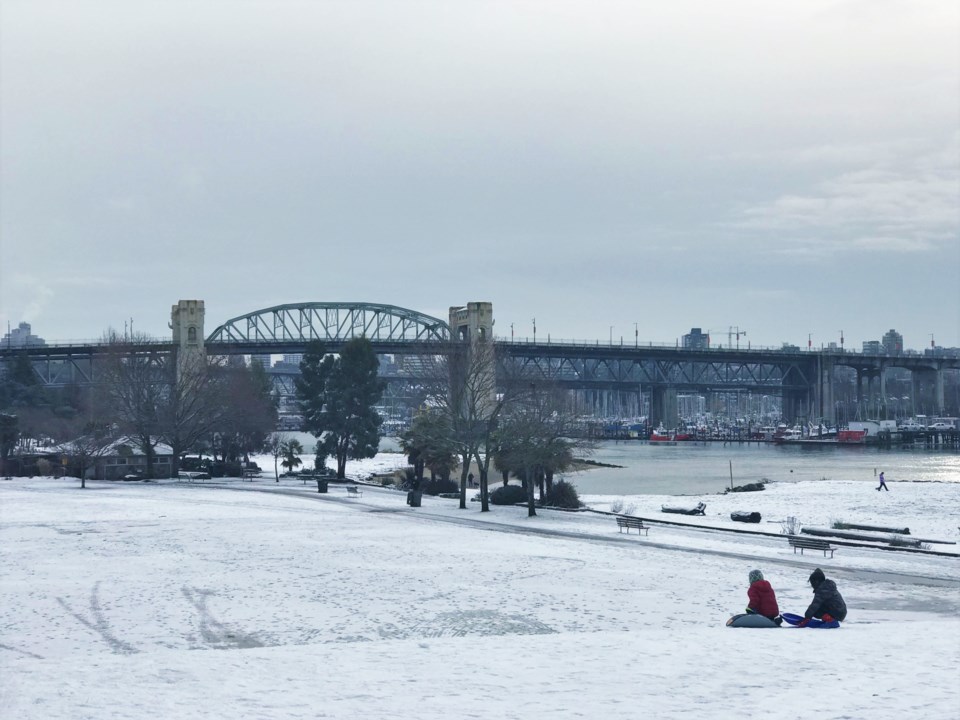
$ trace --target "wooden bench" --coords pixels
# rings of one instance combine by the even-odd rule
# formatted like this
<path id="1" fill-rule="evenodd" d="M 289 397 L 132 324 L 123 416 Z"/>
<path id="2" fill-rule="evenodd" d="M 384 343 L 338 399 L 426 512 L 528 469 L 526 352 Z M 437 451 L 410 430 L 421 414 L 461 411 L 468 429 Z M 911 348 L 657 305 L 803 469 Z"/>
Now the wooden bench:
<path id="1" fill-rule="evenodd" d="M 826 558 L 829 551 L 831 560 L 835 549 L 830 544 L 828 540 L 791 536 L 789 539 L 790 546 L 794 548 L 794 554 L 799 547 L 802 556 L 804 549 L 822 550 Z"/>
<path id="2" fill-rule="evenodd" d="M 357 486 L 346 486 L 347 496 L 362 497 L 363 491 Z"/>
<path id="3" fill-rule="evenodd" d="M 643 524 L 643 519 L 631 517 L 616 517 L 619 530 L 622 534 L 624 528 L 626 528 L 628 535 L 630 528 L 636 528 L 638 531 L 638 535 L 641 531 L 646 535 L 648 532 L 649 528 Z"/>

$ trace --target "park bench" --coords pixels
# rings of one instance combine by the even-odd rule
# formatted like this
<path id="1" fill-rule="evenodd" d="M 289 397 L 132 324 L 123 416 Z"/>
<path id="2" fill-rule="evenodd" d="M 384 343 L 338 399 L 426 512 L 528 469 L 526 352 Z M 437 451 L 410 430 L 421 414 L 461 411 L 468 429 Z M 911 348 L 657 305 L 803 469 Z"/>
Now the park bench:
<path id="1" fill-rule="evenodd" d="M 347 496 L 362 497 L 363 492 L 359 487 L 355 486 L 346 486 Z"/>
<path id="2" fill-rule="evenodd" d="M 649 528 L 643 524 L 643 519 L 631 517 L 617 517 L 617 522 L 619 530 L 622 534 L 624 528 L 626 528 L 629 535 L 630 528 L 636 528 L 638 531 L 638 535 L 641 531 L 646 535 L 648 532 Z"/>
<path id="3" fill-rule="evenodd" d="M 831 560 L 835 550 L 827 540 L 809 538 L 792 536 L 789 539 L 790 546 L 794 548 L 794 554 L 799 547 L 802 556 L 804 549 L 822 550 L 826 558 L 829 551 Z"/>

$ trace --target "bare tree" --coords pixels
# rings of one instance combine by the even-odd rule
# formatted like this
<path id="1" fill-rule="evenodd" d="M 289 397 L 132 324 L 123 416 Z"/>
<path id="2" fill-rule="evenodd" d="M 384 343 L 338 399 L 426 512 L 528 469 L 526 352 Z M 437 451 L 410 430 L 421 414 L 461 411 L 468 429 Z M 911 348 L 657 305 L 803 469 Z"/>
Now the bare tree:
<path id="1" fill-rule="evenodd" d="M 85 483 L 87 470 L 91 467 L 95 467 L 100 458 L 109 452 L 115 439 L 112 427 L 104 422 L 91 421 L 84 429 L 83 434 L 68 444 L 68 450 L 73 463 L 77 464 L 82 490 L 86 487 Z"/>
<path id="2" fill-rule="evenodd" d="M 102 340 L 106 347 L 104 354 L 99 357 L 99 373 L 114 416 L 121 432 L 130 436 L 138 442 L 146 457 L 148 478 L 154 475 L 155 447 L 159 443 L 163 426 L 164 406 L 170 394 L 170 376 L 168 366 L 173 364 L 169 353 L 160 352 L 148 336 L 141 334 L 126 334 L 122 336 L 110 329 L 105 334 Z"/>
<path id="3" fill-rule="evenodd" d="M 467 482 L 471 461 L 477 461 L 480 478 L 481 512 L 489 511 L 488 475 L 494 448 L 493 439 L 499 416 L 508 401 L 508 394 L 498 392 L 496 376 L 496 357 L 493 344 L 488 341 L 478 341 L 471 343 L 452 342 L 438 349 L 438 354 L 424 358 L 419 378 L 426 395 L 428 405 L 444 416 L 451 437 L 442 439 L 454 447 L 460 462 L 460 509 L 466 509 Z"/>
<path id="4" fill-rule="evenodd" d="M 270 380 L 262 366 L 258 362 L 249 366 L 228 366 L 220 369 L 221 383 L 219 392 L 222 411 L 218 419 L 220 435 L 220 447 L 223 452 L 223 460 L 249 460 L 249 455 L 263 449 L 271 432 L 276 428 L 278 414 Z"/>
<path id="5" fill-rule="evenodd" d="M 161 438 L 170 445 L 172 450 L 172 474 L 177 476 L 180 458 L 185 454 L 197 450 L 201 445 L 224 421 L 227 405 L 224 401 L 226 383 L 221 363 L 215 360 L 198 363 L 196 367 L 183 368 L 178 372 L 174 363 L 169 363 L 166 367 L 168 390 L 161 399 L 159 410 Z"/>

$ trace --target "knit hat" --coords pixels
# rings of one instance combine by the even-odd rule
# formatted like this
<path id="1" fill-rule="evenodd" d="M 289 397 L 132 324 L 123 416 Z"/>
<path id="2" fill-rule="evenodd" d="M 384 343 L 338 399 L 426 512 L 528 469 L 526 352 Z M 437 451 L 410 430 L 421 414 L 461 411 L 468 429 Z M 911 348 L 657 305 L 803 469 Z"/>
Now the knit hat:
<path id="1" fill-rule="evenodd" d="M 813 572 L 809 577 L 809 582 L 813 588 L 817 588 L 825 579 L 825 576 L 823 572 L 820 568 L 816 568 Z"/>
<path id="2" fill-rule="evenodd" d="M 751 584 L 760 580 L 763 580 L 763 575 L 761 571 L 756 569 L 750 571 L 748 577 Z"/>

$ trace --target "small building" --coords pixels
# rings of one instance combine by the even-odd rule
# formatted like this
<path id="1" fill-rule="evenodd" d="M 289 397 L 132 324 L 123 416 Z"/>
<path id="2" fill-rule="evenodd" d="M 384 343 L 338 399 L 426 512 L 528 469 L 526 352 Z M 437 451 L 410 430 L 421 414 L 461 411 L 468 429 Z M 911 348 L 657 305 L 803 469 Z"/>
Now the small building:
<path id="1" fill-rule="evenodd" d="M 88 479 L 111 480 L 121 480 L 128 476 L 147 477 L 147 458 L 139 441 L 129 437 L 121 437 L 94 451 L 88 450 L 84 473 Z M 172 478 L 173 458 L 173 450 L 168 444 L 158 443 L 154 447 L 153 478 Z M 76 443 L 64 443 L 56 448 L 56 452 L 63 458 L 67 459 L 71 466 L 77 463 Z M 70 468 L 78 473 L 80 468 Z"/>

